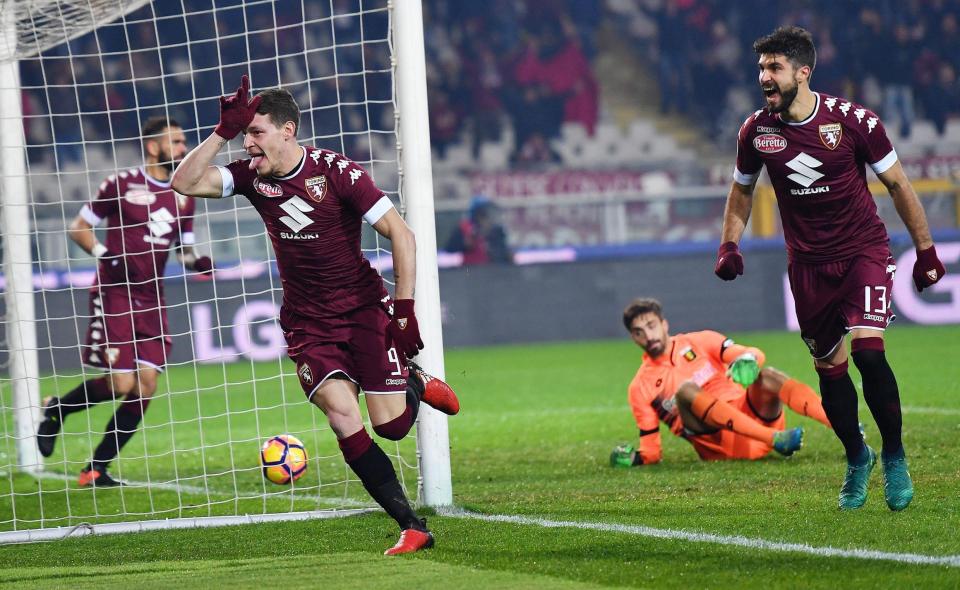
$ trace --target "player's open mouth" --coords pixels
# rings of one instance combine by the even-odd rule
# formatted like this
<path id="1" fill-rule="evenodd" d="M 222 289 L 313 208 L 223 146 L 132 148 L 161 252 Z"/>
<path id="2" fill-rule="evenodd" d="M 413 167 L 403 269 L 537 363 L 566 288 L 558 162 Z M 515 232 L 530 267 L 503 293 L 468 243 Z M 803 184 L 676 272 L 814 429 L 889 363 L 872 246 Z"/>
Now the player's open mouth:
<path id="1" fill-rule="evenodd" d="M 248 154 L 252 157 L 249 165 L 249 170 L 256 170 L 260 163 L 264 159 L 264 155 L 262 152 L 257 154 Z"/>
<path id="2" fill-rule="evenodd" d="M 773 98 L 779 95 L 778 88 L 774 86 L 775 87 L 762 88 L 764 95 L 769 99 Z"/>

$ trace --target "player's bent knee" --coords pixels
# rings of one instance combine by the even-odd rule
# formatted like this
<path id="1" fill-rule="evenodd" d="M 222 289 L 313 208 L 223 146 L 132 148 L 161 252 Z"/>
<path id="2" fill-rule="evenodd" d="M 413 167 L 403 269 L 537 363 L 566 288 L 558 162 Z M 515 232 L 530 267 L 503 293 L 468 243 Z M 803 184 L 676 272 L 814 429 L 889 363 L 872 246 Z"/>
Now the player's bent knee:
<path id="1" fill-rule="evenodd" d="M 402 440 L 409 432 L 412 427 L 412 422 L 408 421 L 404 424 L 399 423 L 399 418 L 383 424 L 374 425 L 373 429 L 376 434 L 381 437 L 389 440 L 396 441 Z"/>
<path id="2" fill-rule="evenodd" d="M 761 371 L 759 377 L 760 384 L 763 389 L 773 391 L 778 391 L 789 380 L 789 376 L 777 369 L 772 367 L 764 367 Z"/>
<path id="3" fill-rule="evenodd" d="M 136 385 L 136 379 L 134 373 L 130 372 L 125 372 L 121 373 L 114 373 L 110 375 L 110 379 L 111 387 L 115 397 L 123 397 L 132 393 Z"/>
<path id="4" fill-rule="evenodd" d="M 702 393 L 702 389 L 696 384 L 692 382 L 684 382 L 679 388 L 675 396 L 677 402 L 688 407 L 692 406 L 694 399 Z"/>

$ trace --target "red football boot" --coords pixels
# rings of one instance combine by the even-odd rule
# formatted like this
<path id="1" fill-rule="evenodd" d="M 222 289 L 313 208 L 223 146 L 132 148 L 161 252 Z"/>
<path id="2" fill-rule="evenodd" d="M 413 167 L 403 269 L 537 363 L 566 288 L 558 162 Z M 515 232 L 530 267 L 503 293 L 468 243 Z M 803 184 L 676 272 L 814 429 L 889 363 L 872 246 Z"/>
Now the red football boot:
<path id="1" fill-rule="evenodd" d="M 432 548 L 434 544 L 434 539 L 432 535 L 429 531 L 422 531 L 415 529 L 406 529 L 401 532 L 400 538 L 396 544 L 391 548 L 386 550 L 384 554 L 389 556 L 398 555 L 415 552 L 424 549 Z"/>
<path id="2" fill-rule="evenodd" d="M 420 400 L 431 407 L 448 415 L 456 415 L 460 409 L 460 403 L 455 393 L 447 383 L 427 373 L 418 365 L 412 361 L 408 361 L 408 369 L 411 375 L 416 377 L 421 387 L 417 388 L 420 395 Z"/>

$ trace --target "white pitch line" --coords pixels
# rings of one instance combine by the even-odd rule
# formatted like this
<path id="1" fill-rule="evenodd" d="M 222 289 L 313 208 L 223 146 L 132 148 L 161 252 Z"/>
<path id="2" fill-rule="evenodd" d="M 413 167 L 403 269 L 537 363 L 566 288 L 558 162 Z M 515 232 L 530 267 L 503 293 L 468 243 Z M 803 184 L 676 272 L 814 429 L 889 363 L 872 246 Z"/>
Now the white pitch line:
<path id="1" fill-rule="evenodd" d="M 199 495 L 208 495 L 235 498 L 241 500 L 281 498 L 287 498 L 288 491 L 275 494 L 262 494 L 242 496 L 235 496 L 234 493 L 197 486 L 172 482 L 162 482 L 156 483 L 125 480 L 128 488 L 145 488 Z M 322 504 L 334 506 L 370 507 L 370 504 L 351 499 L 326 497 L 312 494 L 301 494 L 293 493 L 293 499 L 297 500 L 312 501 Z M 74 481 L 74 477 L 63 474 L 41 472 L 32 474 L 36 478 L 60 480 L 65 481 Z"/>
<path id="2" fill-rule="evenodd" d="M 908 553 L 898 553 L 864 549 L 844 549 L 832 547 L 818 547 L 800 543 L 786 543 L 753 538 L 647 527 L 648 526 L 570 521 L 560 521 L 531 517 L 507 515 L 489 515 L 455 509 L 438 512 L 444 516 L 493 522 L 538 526 L 546 528 L 570 528 L 629 534 L 647 537 L 705 543 L 781 552 L 800 553 L 824 557 L 833 557 L 883 561 L 920 565 L 936 565 L 952 567 L 960 567 L 960 555 L 937 556 Z"/>
<path id="3" fill-rule="evenodd" d="M 905 413 L 927 414 L 942 415 L 960 415 L 960 409 L 952 408 L 925 407 L 907 406 L 903 406 L 901 410 Z"/>

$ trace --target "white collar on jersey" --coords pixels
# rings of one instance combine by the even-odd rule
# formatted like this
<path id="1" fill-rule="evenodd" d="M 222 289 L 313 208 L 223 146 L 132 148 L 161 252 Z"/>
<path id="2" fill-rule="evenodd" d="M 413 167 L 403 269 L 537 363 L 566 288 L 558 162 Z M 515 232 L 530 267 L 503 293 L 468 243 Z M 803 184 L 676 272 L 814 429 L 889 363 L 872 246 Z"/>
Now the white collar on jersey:
<path id="1" fill-rule="evenodd" d="M 306 162 L 307 156 L 306 148 L 300 145 L 302 152 L 302 156 L 298 165 L 291 172 L 286 175 L 282 176 L 273 176 L 274 179 L 279 180 L 288 180 L 298 175 L 301 171 Z"/>
<path id="2" fill-rule="evenodd" d="M 820 96 L 818 92 L 812 92 L 815 96 L 816 100 L 815 107 L 810 115 L 802 121 L 794 122 L 784 120 L 782 117 L 779 117 L 782 122 L 792 126 L 800 126 L 804 125 L 809 122 L 815 118 L 819 110 L 820 102 Z"/>
<path id="3" fill-rule="evenodd" d="M 172 174 L 170 179 L 166 182 L 158 180 L 150 175 L 146 172 L 145 167 L 141 166 L 139 170 L 143 177 L 148 180 L 152 183 L 158 186 L 165 188 L 170 188 L 172 180 Z"/>

